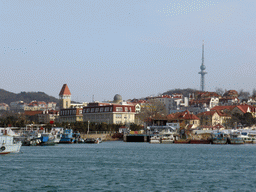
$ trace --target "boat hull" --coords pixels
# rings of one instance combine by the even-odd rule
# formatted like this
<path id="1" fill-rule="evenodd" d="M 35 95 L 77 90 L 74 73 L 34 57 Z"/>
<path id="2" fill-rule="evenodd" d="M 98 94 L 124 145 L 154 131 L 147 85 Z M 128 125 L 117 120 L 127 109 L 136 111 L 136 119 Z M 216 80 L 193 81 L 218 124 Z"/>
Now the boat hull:
<path id="1" fill-rule="evenodd" d="M 20 150 L 22 144 L 21 141 L 15 141 L 14 142 L 13 137 L 9 136 L 1 136 L 1 137 L 0 141 L 1 140 L 0 144 L 1 142 L 0 149 L 0 154 L 1 154 L 18 153 Z M 2 144 L 3 143 L 5 144 Z"/>
<path id="2" fill-rule="evenodd" d="M 190 144 L 209 144 L 212 142 L 209 140 L 190 140 Z"/>
<path id="3" fill-rule="evenodd" d="M 189 144 L 190 142 L 190 140 L 186 140 L 180 139 L 182 140 L 177 140 L 173 142 L 176 144 Z"/>
<path id="4" fill-rule="evenodd" d="M 234 139 L 230 139 L 230 144 L 244 144 L 244 141 L 241 139 L 242 140 L 238 139 L 240 140 Z"/>
<path id="5" fill-rule="evenodd" d="M 212 143 L 215 144 L 227 144 L 227 139 L 213 139 Z"/>
<path id="6" fill-rule="evenodd" d="M 172 140 L 162 140 L 162 142 L 160 143 L 165 144 L 171 144 L 175 142 Z"/>

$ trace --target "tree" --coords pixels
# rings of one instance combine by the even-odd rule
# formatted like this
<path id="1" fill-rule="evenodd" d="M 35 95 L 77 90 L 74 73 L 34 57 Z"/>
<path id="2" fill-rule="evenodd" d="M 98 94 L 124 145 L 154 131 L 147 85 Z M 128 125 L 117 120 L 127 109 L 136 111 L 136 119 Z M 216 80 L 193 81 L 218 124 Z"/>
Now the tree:
<path id="1" fill-rule="evenodd" d="M 238 96 L 243 100 L 248 100 L 250 96 L 250 93 L 245 91 L 244 92 L 242 88 L 238 93 Z"/>
<path id="2" fill-rule="evenodd" d="M 151 120 L 153 118 L 157 116 L 163 116 L 163 117 L 167 115 L 166 109 L 164 104 L 161 102 L 154 99 L 149 99 L 146 103 L 142 105 L 141 110 L 142 111 L 138 114 L 138 118 L 142 121 L 149 123 Z"/>
<path id="3" fill-rule="evenodd" d="M 222 96 L 223 96 L 224 92 L 225 93 L 223 89 L 218 87 L 216 87 L 215 90 L 216 93 Z"/>

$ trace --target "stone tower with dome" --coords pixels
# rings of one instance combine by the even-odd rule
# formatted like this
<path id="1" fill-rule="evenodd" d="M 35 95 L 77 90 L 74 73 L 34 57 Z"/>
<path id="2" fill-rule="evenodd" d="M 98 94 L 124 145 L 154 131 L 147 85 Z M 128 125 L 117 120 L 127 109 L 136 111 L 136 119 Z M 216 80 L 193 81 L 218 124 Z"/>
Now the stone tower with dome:
<path id="1" fill-rule="evenodd" d="M 114 97 L 113 103 L 118 103 L 118 104 L 122 103 L 123 99 L 122 101 L 122 96 L 120 94 L 116 94 Z"/>

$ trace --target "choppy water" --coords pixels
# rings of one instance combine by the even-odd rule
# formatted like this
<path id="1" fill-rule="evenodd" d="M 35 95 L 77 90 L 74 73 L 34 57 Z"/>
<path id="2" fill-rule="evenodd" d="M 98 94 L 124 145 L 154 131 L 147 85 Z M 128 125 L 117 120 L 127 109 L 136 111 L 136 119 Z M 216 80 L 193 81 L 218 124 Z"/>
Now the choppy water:
<path id="1" fill-rule="evenodd" d="M 236 191 L 256 191 L 256 145 L 204 145 L 170 144 L 129 143 L 119 142 L 104 142 L 100 144 L 80 144 L 49 146 L 23 147 L 21 149 L 22 153 L 5 155 L 0 156 L 0 190 L 5 191 L 131 191 Z"/>

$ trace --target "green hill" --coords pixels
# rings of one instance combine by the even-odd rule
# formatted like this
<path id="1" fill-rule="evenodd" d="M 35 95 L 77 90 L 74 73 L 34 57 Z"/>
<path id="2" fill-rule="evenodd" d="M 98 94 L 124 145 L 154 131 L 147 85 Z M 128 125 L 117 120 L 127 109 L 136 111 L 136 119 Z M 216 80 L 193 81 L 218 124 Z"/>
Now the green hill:
<path id="1" fill-rule="evenodd" d="M 0 103 L 5 103 L 9 105 L 12 102 L 17 101 L 21 101 L 19 100 L 26 102 L 24 103 L 29 103 L 34 100 L 39 101 L 52 102 L 56 102 L 58 106 L 59 104 L 59 99 L 55 98 L 56 97 L 50 96 L 48 95 L 43 92 L 22 92 L 17 94 L 1 89 L 0 90 Z"/>
<path id="2" fill-rule="evenodd" d="M 182 94 L 183 94 L 184 97 L 188 97 L 189 95 L 189 93 L 194 93 L 198 91 L 199 90 L 189 88 L 185 89 L 174 89 L 167 91 L 161 94 L 164 95 L 171 95 L 175 93 Z"/>

